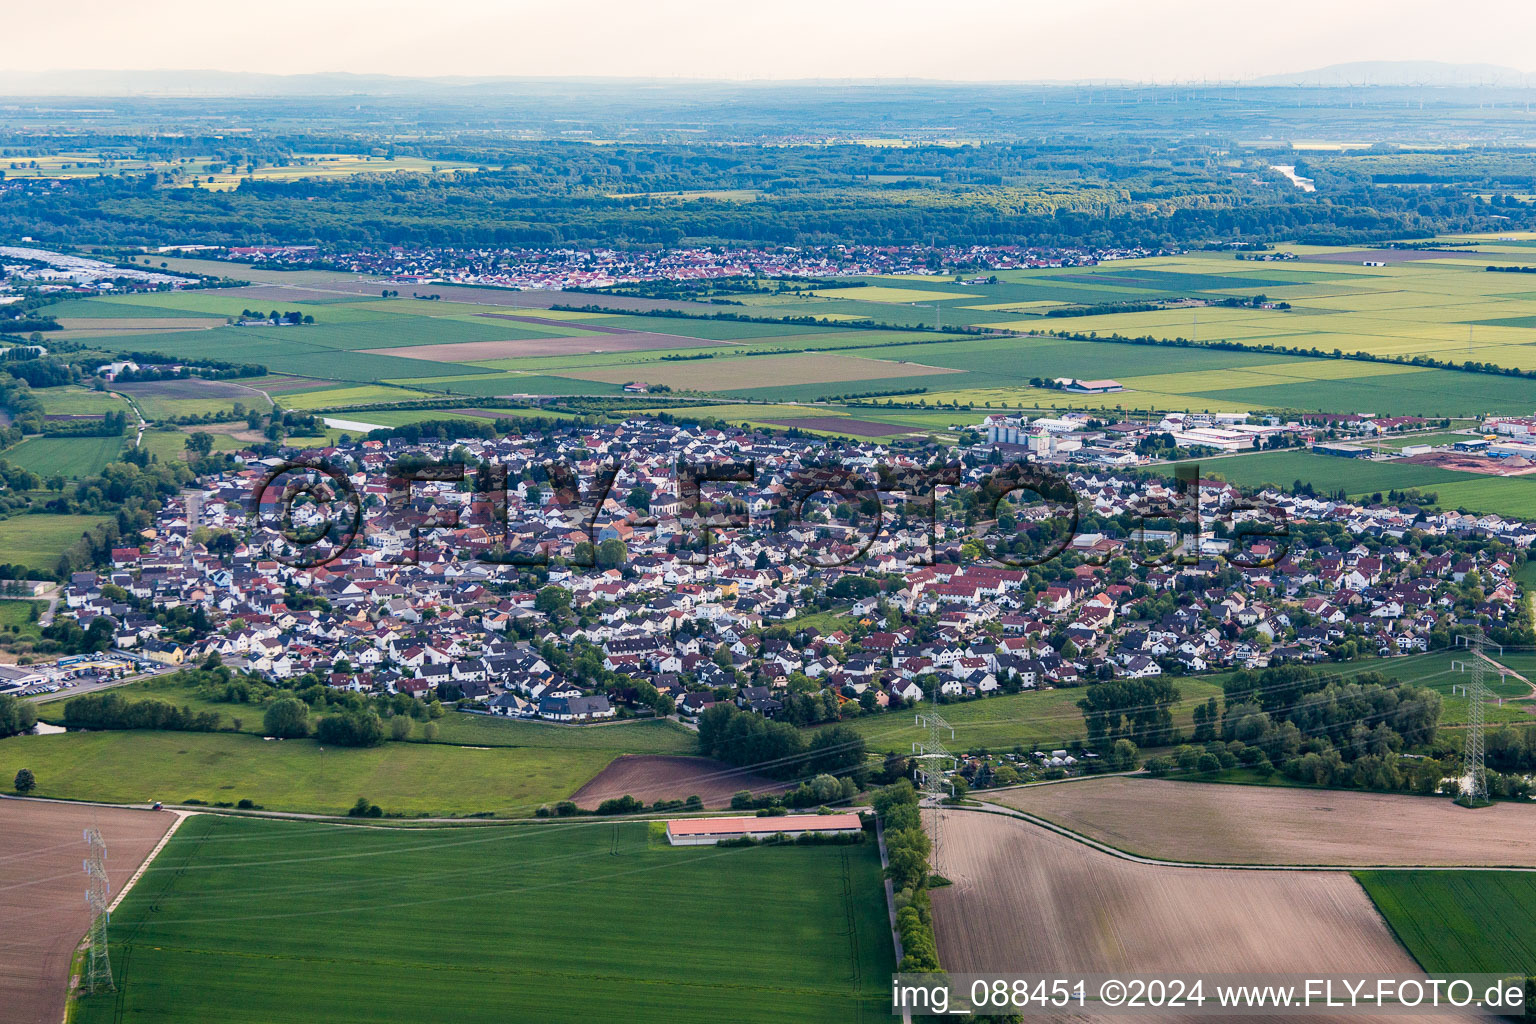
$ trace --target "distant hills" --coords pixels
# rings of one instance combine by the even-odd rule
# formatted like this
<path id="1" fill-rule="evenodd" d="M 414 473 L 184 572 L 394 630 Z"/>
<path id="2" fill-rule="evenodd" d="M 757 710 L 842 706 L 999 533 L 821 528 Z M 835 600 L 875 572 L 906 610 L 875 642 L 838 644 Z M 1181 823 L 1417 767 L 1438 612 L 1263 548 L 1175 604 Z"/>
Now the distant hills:
<path id="1" fill-rule="evenodd" d="M 444 99 L 504 96 L 533 96 L 556 92 L 632 90 L 655 94 L 678 94 L 711 90 L 747 94 L 780 88 L 940 89 L 1157 87 L 1124 79 L 974 82 L 909 79 L 852 79 L 721 81 L 686 79 L 631 79 L 602 77 L 532 78 L 497 76 L 417 77 L 385 74 L 317 73 L 288 75 L 210 70 L 62 70 L 45 72 L 0 72 L 0 96 L 158 97 L 162 98 L 406 96 Z M 1536 87 L 1536 74 L 1500 65 L 1427 61 L 1367 61 L 1332 65 L 1306 71 L 1255 77 L 1236 84 L 1241 86 L 1384 87 Z"/>
<path id="2" fill-rule="evenodd" d="M 1246 80 L 1243 84 L 1254 86 L 1394 86 L 1473 87 L 1482 85 L 1506 87 L 1536 84 L 1536 75 L 1504 66 L 1476 63 L 1463 64 L 1433 61 L 1369 61 L 1337 64 L 1302 72 L 1263 76 Z"/>

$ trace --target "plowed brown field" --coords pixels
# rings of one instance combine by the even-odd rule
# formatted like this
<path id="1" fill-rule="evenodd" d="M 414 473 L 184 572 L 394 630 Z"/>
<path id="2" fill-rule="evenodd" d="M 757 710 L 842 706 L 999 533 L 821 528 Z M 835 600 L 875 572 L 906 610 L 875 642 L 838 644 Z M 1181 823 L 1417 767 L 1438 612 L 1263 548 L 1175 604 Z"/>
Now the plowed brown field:
<path id="1" fill-rule="evenodd" d="M 82 862 L 88 853 L 82 831 L 95 825 L 107 843 L 107 869 L 113 895 L 122 888 L 177 818 L 171 813 L 29 801 L 0 800 L 0 1019 L 7 1024 L 56 1024 L 63 1019 L 71 956 L 91 925 Z"/>
<path id="2" fill-rule="evenodd" d="M 1022 821 L 993 814 L 949 810 L 926 812 L 944 815 L 937 870 L 955 884 L 932 891 L 939 958 L 949 974 L 1160 975 L 1267 973 L 1421 976 L 1422 972 L 1394 937 L 1359 884 L 1347 872 L 1251 871 L 1153 866 L 1126 861 Z M 1126 1018 L 1079 1013 L 1031 1019 L 1116 1021 Z M 1166 1024 L 1181 1017 L 1148 1011 L 1138 1018 Z M 1372 1017 L 1353 1014 L 1335 1019 L 1366 1024 Z"/>
<path id="3" fill-rule="evenodd" d="M 722 762 L 706 758 L 656 755 L 622 755 L 578 790 L 572 799 L 582 809 L 594 809 L 604 800 L 630 795 L 648 804 L 659 800 L 684 799 L 698 794 L 707 808 L 727 807 L 736 791 L 748 790 L 756 794 L 782 792 L 790 788 L 787 784 Z"/>
<path id="4" fill-rule="evenodd" d="M 1204 870 L 1139 864 L 1114 857 L 1028 823 L 994 814 L 944 810 L 942 832 L 937 871 L 955 884 L 932 891 L 941 961 L 951 973 L 1072 971 L 1093 973 L 1199 971 L 1203 973 L 1328 971 L 1417 973 L 1416 965 L 1397 943 L 1360 885 L 1346 872 Z"/>
<path id="5" fill-rule="evenodd" d="M 1315 864 L 1319 865 L 1536 866 L 1536 807 L 1502 803 L 1476 810 L 1462 808 L 1445 799 L 1398 794 L 1210 784 L 1116 777 L 988 793 L 987 800 L 1023 810 L 1130 853 L 1161 859 L 1224 863 Z"/>

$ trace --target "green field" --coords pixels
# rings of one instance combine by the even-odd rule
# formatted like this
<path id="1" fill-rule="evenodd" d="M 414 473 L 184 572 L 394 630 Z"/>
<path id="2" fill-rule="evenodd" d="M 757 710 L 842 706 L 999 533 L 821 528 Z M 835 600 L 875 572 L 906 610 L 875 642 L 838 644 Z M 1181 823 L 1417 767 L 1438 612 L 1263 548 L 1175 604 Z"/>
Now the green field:
<path id="1" fill-rule="evenodd" d="M 42 403 L 46 415 L 99 415 L 109 412 L 128 411 L 122 398 L 111 392 L 99 392 L 80 387 L 66 385 L 62 386 L 37 389 L 34 393 Z"/>
<path id="2" fill-rule="evenodd" d="M 942 705 L 939 711 L 954 728 L 953 749 L 1006 751 L 1017 745 L 1031 751 L 1058 748 L 1086 736 L 1077 701 L 1085 695 L 1083 686 L 1027 691 Z M 1386 659 L 1368 658 L 1345 664 L 1323 666 L 1322 671 L 1342 679 L 1373 671 L 1405 683 L 1426 686 L 1445 696 L 1440 722 L 1451 727 L 1466 724 L 1466 699 L 1451 695 L 1452 686 L 1465 682 L 1463 674 L 1451 670 L 1451 662 L 1459 657 L 1451 650 Z M 913 710 L 866 715 L 844 723 L 861 733 L 872 751 L 906 753 L 928 733 L 915 725 Z M 1221 682 L 1231 673 L 1221 672 L 1195 677 L 1170 677 L 1182 695 L 1174 710 L 1174 724 L 1187 733 L 1193 729 L 1192 710 L 1212 696 L 1222 696 Z M 1487 706 L 1486 719 L 1491 723 L 1526 723 L 1532 720 L 1525 703 Z M 1507 699 L 1530 691 L 1513 679 L 1506 682 L 1489 682 L 1490 692 Z M 1506 665 L 1529 676 L 1536 670 L 1536 655 L 1509 655 L 1503 659 Z"/>
<path id="3" fill-rule="evenodd" d="M 218 290 L 66 301 L 55 307 L 60 315 L 130 320 L 130 313 L 152 320 L 180 314 L 228 318 L 247 306 L 294 308 L 317 322 L 299 328 L 227 327 L 191 332 L 167 332 L 163 323 L 134 333 L 134 347 L 188 359 L 203 356 L 263 363 L 274 371 L 362 385 L 399 381 L 433 391 L 486 396 L 510 394 L 618 395 L 618 385 L 573 376 L 625 377 L 686 386 L 693 379 L 719 396 L 774 401 L 813 401 L 844 394 L 921 389 L 928 404 L 970 403 L 979 407 L 1252 410 L 1285 408 L 1453 416 L 1532 411 L 1530 380 L 1411 365 L 1413 357 L 1536 369 L 1536 294 L 1471 262 L 1431 260 L 1373 268 L 1329 259 L 1338 249 L 1292 246 L 1298 261 L 1262 264 L 1232 260 L 1228 254 L 1195 253 L 1087 267 L 999 272 L 991 283 L 959 284 L 948 278 L 911 276 L 853 279 L 820 295 L 746 295 L 743 313 L 755 317 L 814 317 L 817 324 L 519 309 L 515 295 L 485 290 L 486 304 L 381 300 L 375 296 L 312 297 L 352 280 L 318 271 L 280 276 L 252 268 L 251 279 L 312 289 L 286 302 Z M 773 384 L 777 357 L 826 351 L 889 363 L 884 376 L 852 381 L 799 373 Z M 429 362 L 416 346 L 551 337 L 575 338 L 570 353 L 484 358 L 462 352 L 463 362 Z M 720 343 L 713 360 L 674 361 L 704 354 L 697 346 L 597 353 L 579 351 L 589 327 L 617 328 Z M 1084 396 L 1031 388 L 1031 378 L 1114 375 L 1127 389 L 1109 396 Z M 1160 309 L 1064 317 L 1045 315 L 1072 305 L 1181 301 Z M 1260 295 L 1289 309 L 1199 304 Z M 1110 336 L 1200 342 L 1189 347 L 1110 342 Z M 528 323 L 485 315 L 497 309 L 566 323 Z M 1332 354 L 1366 353 L 1383 362 L 1289 354 L 1286 349 Z M 978 336 L 934 331 L 934 324 L 951 331 L 964 327 L 1026 336 Z M 902 369 L 904 363 L 954 369 L 954 374 L 924 375 Z M 764 363 L 739 357 L 752 350 L 784 353 Z M 924 332 L 836 324 L 860 319 Z M 302 408 L 328 399 L 316 396 L 287 403 Z M 1457 501 L 1491 500 L 1470 490 Z M 603 306 L 604 295 L 572 298 Z M 1049 337 L 1050 331 L 1100 339 Z"/>
<path id="4" fill-rule="evenodd" d="M 1198 459 L 1202 478 L 1218 478 L 1239 486 L 1252 487 L 1273 484 L 1289 489 L 1295 481 L 1311 485 L 1320 492 L 1331 493 L 1342 490 L 1352 498 L 1395 489 L 1415 488 L 1437 495 L 1437 507 L 1491 513 L 1514 517 L 1536 517 L 1536 477 L 1500 477 L 1466 473 L 1394 460 L 1382 462 L 1323 455 L 1302 451 L 1286 451 Z M 1156 466 L 1156 470 L 1171 476 L 1175 465 Z"/>
<path id="5" fill-rule="evenodd" d="M 117 460 L 130 437 L 31 437 L 10 448 L 0 451 L 0 458 L 16 466 L 33 471 L 46 478 L 59 474 L 70 478 L 95 475 L 108 464 Z"/>
<path id="6" fill-rule="evenodd" d="M 1536 872 L 1414 871 L 1368 871 L 1355 874 L 1402 943 L 1427 972 L 1514 973 L 1525 975 L 1536 973 Z"/>
<path id="7" fill-rule="evenodd" d="M 80 538 L 81 534 L 93 526 L 106 521 L 106 516 L 40 514 L 42 515 L 20 515 L 0 520 L 0 561 L 22 564 L 32 569 L 53 570 L 62 552 Z"/>
<path id="8" fill-rule="evenodd" d="M 567 746 L 475 747 L 393 741 L 371 749 L 323 748 L 313 740 L 266 741 L 251 734 L 126 731 L 14 737 L 0 741 L 0 774 L 10 779 L 19 768 L 30 767 L 38 777 L 38 795 L 123 802 L 199 800 L 232 803 L 245 798 L 272 809 L 332 814 L 344 812 L 362 795 L 393 813 L 440 816 L 486 814 L 527 817 L 541 804 L 565 799 L 624 750 L 620 749 L 580 749 Z"/>
<path id="9" fill-rule="evenodd" d="M 0 634 L 9 639 L 37 639 L 40 634 L 36 618 L 47 608 L 47 602 L 21 599 L 2 599 L 0 603 Z"/>
<path id="10" fill-rule="evenodd" d="M 954 729 L 953 742 L 944 741 L 954 749 L 1006 751 L 1018 745 L 1030 750 L 1059 748 L 1074 740 L 1083 740 L 1086 735 L 1077 701 L 1085 695 L 1082 687 L 1028 691 L 945 705 L 939 710 Z M 859 717 L 848 723 L 865 738 L 871 751 L 911 753 L 913 743 L 927 736 L 927 729 L 917 728 L 913 711 L 899 711 Z M 1222 692 L 1215 678 L 1177 678 L 1181 700 L 1174 714 L 1175 724 L 1186 730 L 1192 728 L 1193 707 Z"/>
<path id="11" fill-rule="evenodd" d="M 695 734 L 673 720 L 659 719 L 620 721 L 578 727 L 473 714 L 451 712 L 436 721 L 437 735 L 433 743 L 462 746 L 533 748 L 555 750 L 596 750 L 614 756 L 618 753 L 647 754 L 693 754 L 698 749 Z M 129 701 L 152 699 L 219 715 L 222 728 L 262 736 L 264 705 L 260 702 L 241 703 L 206 700 L 181 675 L 173 674 L 113 687 L 113 692 Z M 43 720 L 63 724 L 66 698 L 39 704 L 39 715 Z M 415 726 L 410 742 L 425 742 L 419 723 Z M 235 719 L 241 726 L 235 730 Z"/>
<path id="12" fill-rule="evenodd" d="M 113 915 L 111 952 L 118 994 L 80 1000 L 74 1020 L 82 1024 L 129 1019 L 150 1022 L 334 1022 L 447 1021 L 494 1024 L 513 1021 L 818 1022 L 837 1024 L 885 1019 L 893 957 L 875 845 L 725 849 L 670 847 L 644 823 L 581 822 L 505 827 L 393 830 L 203 816 L 187 821 Z M 727 904 L 751 913 L 721 912 Z"/>

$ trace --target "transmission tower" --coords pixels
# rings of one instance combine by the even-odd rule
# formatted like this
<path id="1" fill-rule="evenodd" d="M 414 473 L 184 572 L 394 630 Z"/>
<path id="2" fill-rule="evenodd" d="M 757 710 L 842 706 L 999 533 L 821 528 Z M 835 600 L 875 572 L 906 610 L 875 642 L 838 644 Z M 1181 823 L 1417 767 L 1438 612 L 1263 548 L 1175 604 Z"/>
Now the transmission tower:
<path id="1" fill-rule="evenodd" d="M 942 829 L 942 815 L 937 808 L 945 795 L 953 796 L 953 785 L 944 774 L 946 767 L 957 763 L 955 756 L 945 748 L 939 736 L 944 731 L 953 739 L 953 728 L 937 712 L 926 711 L 917 713 L 915 720 L 918 727 L 928 729 L 928 739 L 913 743 L 915 763 L 914 774 L 921 797 L 920 803 L 932 803 L 935 807 L 931 837 L 931 862 L 937 870 Z"/>
<path id="2" fill-rule="evenodd" d="M 108 950 L 107 926 L 109 919 L 108 909 L 110 886 L 106 868 L 106 844 L 98 829 L 92 827 L 83 831 L 83 836 L 89 848 L 89 854 L 83 864 L 88 881 L 86 899 L 92 911 L 92 922 L 89 934 L 89 948 L 87 969 L 83 987 L 87 994 L 114 990 Z"/>
<path id="3" fill-rule="evenodd" d="M 1464 794 L 1469 804 L 1474 805 L 1487 802 L 1488 796 L 1485 760 L 1484 723 L 1484 704 L 1486 697 L 1484 678 L 1487 661 L 1483 651 L 1485 638 L 1482 630 L 1478 628 L 1463 638 L 1470 653 L 1471 680 L 1466 689 L 1469 705 L 1464 757 Z"/>

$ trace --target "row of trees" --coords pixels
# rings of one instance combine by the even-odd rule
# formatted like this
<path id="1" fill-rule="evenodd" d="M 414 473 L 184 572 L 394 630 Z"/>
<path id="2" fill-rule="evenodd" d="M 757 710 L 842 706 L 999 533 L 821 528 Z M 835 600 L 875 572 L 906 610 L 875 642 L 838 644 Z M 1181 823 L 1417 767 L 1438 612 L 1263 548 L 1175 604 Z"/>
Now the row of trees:
<path id="1" fill-rule="evenodd" d="M 115 692 L 82 695 L 65 702 L 64 723 L 67 729 L 116 730 L 216 731 L 220 729 L 221 716 L 217 712 L 192 710 L 188 705 L 180 707 L 154 698 L 132 701 Z"/>
<path id="2" fill-rule="evenodd" d="M 875 792 L 872 804 L 883 825 L 903 953 L 898 969 L 903 972 L 936 972 L 941 970 L 933 928 L 931 904 L 929 895 L 931 842 L 922 827 L 918 797 L 909 779 L 903 779 Z"/>
<path id="3" fill-rule="evenodd" d="M 808 742 L 803 732 L 792 725 L 742 710 L 731 704 L 720 703 L 706 710 L 699 719 L 699 742 L 701 753 L 733 765 L 750 766 L 767 775 L 783 778 L 825 773 L 835 775 L 851 771 L 857 782 L 862 774 L 866 748 L 863 738 L 848 726 L 833 725 L 814 731 Z"/>

